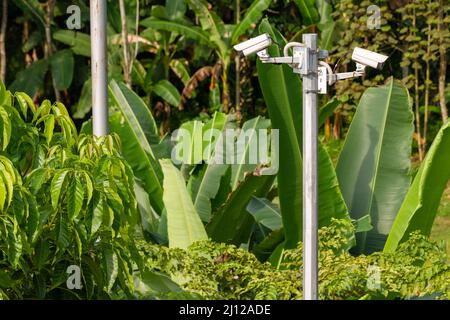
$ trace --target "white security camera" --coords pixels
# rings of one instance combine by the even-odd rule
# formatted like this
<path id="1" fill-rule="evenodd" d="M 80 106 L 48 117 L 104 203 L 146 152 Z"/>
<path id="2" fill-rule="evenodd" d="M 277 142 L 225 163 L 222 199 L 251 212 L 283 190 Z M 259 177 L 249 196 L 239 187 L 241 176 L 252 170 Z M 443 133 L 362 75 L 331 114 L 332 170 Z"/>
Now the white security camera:
<path id="1" fill-rule="evenodd" d="M 357 47 L 353 50 L 352 59 L 352 60 L 364 66 L 369 66 L 376 69 L 381 70 L 385 61 L 388 59 L 388 56 L 383 55 L 375 52 Z"/>
<path id="2" fill-rule="evenodd" d="M 250 39 L 246 41 L 236 45 L 233 48 L 240 53 L 245 56 L 262 51 L 266 49 L 272 44 L 272 40 L 270 36 L 266 33 L 259 36 Z"/>

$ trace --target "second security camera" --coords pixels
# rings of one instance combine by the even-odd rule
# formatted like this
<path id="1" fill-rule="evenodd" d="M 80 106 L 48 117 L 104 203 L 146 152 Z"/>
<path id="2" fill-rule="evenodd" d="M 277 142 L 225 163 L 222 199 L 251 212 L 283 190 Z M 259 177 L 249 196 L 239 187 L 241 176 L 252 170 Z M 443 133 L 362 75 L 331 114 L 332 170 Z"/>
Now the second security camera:
<path id="1" fill-rule="evenodd" d="M 353 52 L 352 56 L 352 60 L 356 62 L 365 66 L 369 66 L 376 69 L 381 70 L 385 61 L 388 59 L 388 56 L 383 55 L 372 51 L 356 47 Z"/>
<path id="2" fill-rule="evenodd" d="M 259 52 L 266 49 L 272 44 L 272 40 L 270 36 L 266 33 L 259 36 L 250 39 L 246 41 L 236 45 L 233 48 L 237 51 L 241 53 L 242 55 L 247 56 L 251 54 Z"/>

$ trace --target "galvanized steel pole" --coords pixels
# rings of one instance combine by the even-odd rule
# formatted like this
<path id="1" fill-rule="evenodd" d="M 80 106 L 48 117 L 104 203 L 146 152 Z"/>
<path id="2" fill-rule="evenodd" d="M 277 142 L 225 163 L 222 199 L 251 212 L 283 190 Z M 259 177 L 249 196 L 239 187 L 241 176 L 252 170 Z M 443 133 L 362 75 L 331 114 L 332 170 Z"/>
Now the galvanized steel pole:
<path id="1" fill-rule="evenodd" d="M 107 20 L 106 12 L 107 8 L 107 0 L 90 0 L 91 52 L 92 91 L 92 102 L 93 134 L 98 137 L 103 136 L 108 134 L 108 106 L 107 61 L 107 42 L 106 38 Z"/>
<path id="2" fill-rule="evenodd" d="M 303 42 L 306 47 L 307 74 L 303 76 L 303 269 L 303 288 L 304 300 L 317 300 L 318 286 L 318 186 L 317 181 L 318 177 L 317 160 L 318 126 L 317 94 L 318 88 L 318 63 L 317 34 L 303 34 Z"/>

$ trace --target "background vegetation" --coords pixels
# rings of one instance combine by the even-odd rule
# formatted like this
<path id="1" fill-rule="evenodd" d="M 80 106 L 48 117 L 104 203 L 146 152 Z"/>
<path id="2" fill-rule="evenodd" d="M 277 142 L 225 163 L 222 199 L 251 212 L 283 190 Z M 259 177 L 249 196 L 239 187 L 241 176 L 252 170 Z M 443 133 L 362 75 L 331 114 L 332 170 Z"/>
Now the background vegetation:
<path id="1" fill-rule="evenodd" d="M 338 71 L 352 71 L 354 66 L 349 57 L 356 45 L 387 54 L 390 58 L 381 72 L 370 70 L 364 78 L 341 82 L 320 98 L 319 191 L 319 222 L 321 230 L 321 298 L 359 299 L 433 297 L 449 298 L 450 278 L 444 245 L 433 243 L 428 236 L 439 241 L 449 239 L 450 123 L 447 118 L 450 87 L 448 83 L 449 5 L 442 0 L 387 1 L 238 0 L 209 3 L 204 0 L 128 1 L 108 1 L 108 65 L 111 135 L 98 140 L 91 136 L 91 106 L 89 14 L 88 1 L 2 0 L 0 43 L 0 85 L 0 298 L 272 298 L 295 299 L 302 296 L 300 279 L 302 226 L 302 123 L 301 80 L 286 66 L 263 65 L 254 57 L 243 59 L 232 50 L 233 44 L 266 31 L 277 43 L 269 48 L 272 55 L 280 55 L 285 42 L 300 40 L 304 32 L 319 32 L 320 47 L 330 51 L 329 63 Z M 219 165 L 213 162 L 197 162 L 192 148 L 188 151 L 193 164 L 174 165 L 170 160 L 173 143 L 169 135 L 180 127 L 191 133 L 190 147 L 210 128 L 223 132 L 229 128 L 280 130 L 279 169 L 276 176 L 263 174 L 269 164 L 247 164 L 249 138 L 236 164 Z M 70 264 L 81 265 L 83 272 L 82 291 L 67 290 L 65 267 Z M 82 10 L 79 29 L 68 29 L 68 7 L 75 4 Z M 382 270 L 381 284 L 372 290 L 367 284 L 368 269 L 375 265 Z M 212 160 L 222 141 L 211 136 L 201 149 Z M 379 27 L 373 29 L 370 6 L 376 4 L 381 12 Z"/>

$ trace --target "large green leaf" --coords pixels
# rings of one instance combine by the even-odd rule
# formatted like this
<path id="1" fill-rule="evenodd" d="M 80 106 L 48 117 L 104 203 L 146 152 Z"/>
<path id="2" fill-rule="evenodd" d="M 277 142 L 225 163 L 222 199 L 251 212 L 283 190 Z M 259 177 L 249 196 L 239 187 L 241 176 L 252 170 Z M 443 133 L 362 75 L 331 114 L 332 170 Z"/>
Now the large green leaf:
<path id="1" fill-rule="evenodd" d="M 140 98 L 123 84 L 112 81 L 110 90 L 112 98 L 122 112 L 123 118 L 118 115 L 113 115 L 110 119 L 110 123 L 111 131 L 118 133 L 124 143 L 122 145 L 122 151 L 125 158 L 131 166 L 136 177 L 142 180 L 143 186 L 149 194 L 152 206 L 160 214 L 163 208 L 162 197 L 162 187 L 160 181 L 162 177 L 160 166 L 152 149 L 152 145 L 159 142 L 156 124 L 148 108 Z"/>
<path id="2" fill-rule="evenodd" d="M 315 4 L 320 18 L 320 22 L 321 24 L 333 21 L 332 14 L 332 9 L 333 11 L 332 4 L 328 1 L 330 0 L 315 0 Z"/>
<path id="3" fill-rule="evenodd" d="M 184 18 L 184 17 L 186 10 L 186 5 L 185 1 L 175 0 L 166 0 L 165 11 L 166 11 L 166 15 L 172 20 L 176 20 Z"/>
<path id="4" fill-rule="evenodd" d="M 259 223 L 263 225 L 271 230 L 277 230 L 282 228 L 281 214 L 279 208 L 275 204 L 271 203 L 268 199 L 264 198 L 252 197 L 252 199 L 247 206 L 246 209 L 254 218 L 255 222 Z"/>
<path id="5" fill-rule="evenodd" d="M 179 78 L 183 83 L 186 86 L 188 83 L 191 77 L 190 77 L 188 69 L 183 60 L 179 59 L 171 59 L 170 63 L 169 64 L 171 69 Z"/>
<path id="6" fill-rule="evenodd" d="M 57 218 L 55 230 L 56 234 L 56 240 L 57 248 L 62 251 L 66 249 L 70 244 L 71 242 L 70 227 L 68 221 L 61 211 L 58 215 L 58 218 Z"/>
<path id="7" fill-rule="evenodd" d="M 48 60 L 44 59 L 35 62 L 25 69 L 18 72 L 14 81 L 10 86 L 10 90 L 13 92 L 21 91 L 25 92 L 28 96 L 34 96 L 38 90 L 43 84 L 45 75 L 48 70 Z"/>
<path id="8" fill-rule="evenodd" d="M 92 205 L 92 214 L 90 226 L 91 226 L 90 231 L 91 236 L 97 232 L 101 225 L 103 220 L 106 213 L 104 202 L 105 202 L 104 195 L 99 193 L 95 193 L 93 198 Z"/>
<path id="9" fill-rule="evenodd" d="M 4 174 L 2 173 L 0 173 L 0 211 L 3 212 L 5 203 L 6 202 L 7 192 L 6 184 L 5 182 L 6 178 Z"/>
<path id="10" fill-rule="evenodd" d="M 246 32 L 251 29 L 251 25 L 256 23 L 260 20 L 262 16 L 264 11 L 271 5 L 272 0 L 255 0 L 247 10 L 245 15 L 241 22 L 237 25 L 233 31 L 231 38 L 231 42 L 232 44 L 236 43 L 239 37 Z"/>
<path id="11" fill-rule="evenodd" d="M 393 224 L 385 245 L 384 251 L 389 252 L 394 252 L 398 245 L 402 242 L 408 239 L 411 232 L 418 230 L 423 234 L 429 235 L 431 230 L 442 195 L 450 178 L 450 122 L 448 122 L 440 130 L 429 150 L 427 155 L 420 168 L 404 200 L 396 218 Z"/>
<path id="12" fill-rule="evenodd" d="M 220 18 L 216 16 L 215 11 L 209 10 L 207 1 L 203 0 L 186 0 L 189 6 L 195 13 L 198 18 L 199 18 L 202 29 L 208 33 L 210 41 L 215 44 L 218 49 L 222 59 L 226 60 L 229 59 L 227 55 L 229 48 L 223 40 L 224 30 L 224 25 Z"/>
<path id="13" fill-rule="evenodd" d="M 157 126 L 152 114 L 147 106 L 139 96 L 131 90 L 124 84 L 113 80 L 111 83 L 111 90 L 112 96 L 117 105 L 129 122 L 139 126 L 144 136 L 142 139 L 146 138 L 149 144 L 158 144 L 160 140 Z M 147 152 L 151 153 L 151 149 L 147 150 Z"/>
<path id="14" fill-rule="evenodd" d="M 11 119 L 6 109 L 0 106 L 0 131 L 2 135 L 1 141 L 0 142 L 2 151 L 5 151 L 10 141 L 11 137 L 11 132 L 12 128 L 11 123 Z"/>
<path id="15" fill-rule="evenodd" d="M 320 108 L 318 118 L 318 126 L 321 127 L 325 122 L 326 118 L 332 115 L 339 104 L 339 100 L 335 97 L 332 98 L 332 99 L 328 101 L 325 105 Z"/>
<path id="16" fill-rule="evenodd" d="M 11 218 L 11 223 L 8 227 L 7 236 L 7 251 L 8 259 L 11 264 L 13 268 L 17 268 L 21 256 L 24 248 L 23 240 L 22 239 L 22 235 L 18 226 L 18 223 L 15 218 Z"/>
<path id="17" fill-rule="evenodd" d="M 135 176 L 140 179 L 144 188 L 149 195 L 151 203 L 154 208 L 160 215 L 164 207 L 162 199 L 162 187 L 159 179 L 155 172 L 153 167 L 146 152 L 129 123 L 128 124 L 121 113 L 114 113 L 109 118 L 110 130 L 118 134 L 123 142 L 121 150 L 124 157 L 132 168 Z"/>
<path id="18" fill-rule="evenodd" d="M 302 176 L 301 143 L 301 112 L 302 100 L 300 79 L 288 66 L 282 65 L 263 64 L 258 61 L 257 65 L 260 85 L 269 113 L 273 129 L 279 130 L 279 147 L 280 153 L 279 158 L 280 164 L 277 178 L 282 216 L 285 229 L 287 248 L 295 248 L 301 239 L 302 221 Z M 265 18 L 259 27 L 260 33 L 267 32 L 282 48 L 285 42 L 277 30 L 273 29 Z M 279 56 L 280 52 L 277 46 L 270 46 L 269 53 L 274 56 Z"/>
<path id="19" fill-rule="evenodd" d="M 116 281 L 119 271 L 119 267 L 118 258 L 116 253 L 113 249 L 109 248 L 108 248 L 103 251 L 106 269 L 106 275 L 107 291 L 110 292 L 113 286 Z"/>
<path id="20" fill-rule="evenodd" d="M 73 77 L 74 65 L 74 59 L 72 51 L 68 49 L 64 50 L 58 51 L 50 57 L 50 62 L 53 79 L 55 80 L 55 85 L 56 89 L 61 90 L 65 90 L 69 88 L 72 82 Z"/>
<path id="21" fill-rule="evenodd" d="M 275 177 L 269 175 L 261 176 L 257 172 L 248 174 L 245 178 L 229 196 L 225 203 L 213 215 L 210 222 L 206 227 L 208 234 L 212 240 L 219 242 L 225 242 L 239 245 L 247 242 L 250 236 L 254 222 L 253 217 L 247 212 L 246 207 L 253 196 L 264 197 L 271 187 Z"/>
<path id="22" fill-rule="evenodd" d="M 144 270 L 135 275 L 135 291 L 139 294 L 144 298 L 146 298 L 160 294 L 168 294 L 177 292 L 182 292 L 182 289 L 176 283 L 172 281 L 170 277 L 163 273 L 151 270 Z"/>
<path id="23" fill-rule="evenodd" d="M 195 207 L 202 220 L 202 221 L 209 222 L 211 214 L 211 200 L 216 196 L 220 186 L 221 180 L 230 166 L 225 163 L 218 163 L 214 157 L 216 155 L 215 151 L 215 147 L 219 148 L 222 146 L 223 134 L 224 130 L 228 127 L 230 122 L 228 120 L 230 117 L 222 113 L 215 113 L 212 119 L 203 126 L 203 135 L 207 140 L 208 146 L 204 146 L 204 152 L 207 147 L 206 153 L 210 156 L 209 162 L 204 167 L 202 174 L 198 179 L 200 180 L 192 195 Z M 210 130 L 217 130 L 223 133 L 216 140 L 213 140 L 212 131 Z"/>
<path id="24" fill-rule="evenodd" d="M 277 254 L 277 248 L 283 248 L 284 232 L 282 228 L 281 229 L 275 230 L 271 232 L 260 242 L 253 247 L 252 251 L 255 255 L 260 261 L 266 261 L 271 255 L 276 256 Z M 274 257 L 274 262 L 279 260 Z"/>
<path id="25" fill-rule="evenodd" d="M 177 133 L 176 139 L 177 143 L 176 148 L 177 161 L 179 161 L 186 165 L 189 165 L 201 163 L 203 158 L 203 145 L 202 141 L 203 135 L 203 131 L 202 129 L 204 124 L 198 120 L 193 120 L 185 122 L 181 125 Z"/>
<path id="26" fill-rule="evenodd" d="M 315 1 L 313 0 L 294 0 L 294 2 L 297 6 L 299 10 L 303 20 L 303 24 L 306 26 L 318 23 L 319 21 L 319 14 L 316 7 L 315 6 Z"/>
<path id="27" fill-rule="evenodd" d="M 371 231 L 357 234 L 357 252 L 368 253 L 382 249 L 401 204 L 410 184 L 410 169 L 411 139 L 413 131 L 413 114 L 411 110 L 409 95 L 406 88 L 398 82 L 391 79 L 386 85 L 376 88 L 369 88 L 362 96 L 352 123 L 351 123 L 343 149 L 340 155 L 336 169 L 341 189 L 352 218 L 357 219 L 369 214 L 374 227 Z"/>
<path id="28" fill-rule="evenodd" d="M 73 107 L 73 118 L 77 119 L 81 119 L 85 118 L 86 114 L 91 111 L 92 107 L 92 83 L 91 78 L 88 78 L 83 85 L 80 97 L 77 103 Z"/>
<path id="29" fill-rule="evenodd" d="M 334 42 L 336 39 L 336 24 L 333 20 L 322 25 L 320 25 L 321 30 L 320 41 L 320 48 L 323 50 L 328 50 L 328 51 L 332 50 Z"/>
<path id="30" fill-rule="evenodd" d="M 179 33 L 187 38 L 201 42 L 205 44 L 210 45 L 211 43 L 209 39 L 209 35 L 200 28 L 195 26 L 185 25 L 179 22 L 161 20 L 157 20 L 153 18 L 147 18 L 141 22 L 141 25 L 156 30 L 161 30 Z"/>
<path id="31" fill-rule="evenodd" d="M 316 5 L 320 19 L 318 26 L 320 31 L 320 48 L 324 50 L 331 50 L 334 42 L 337 39 L 336 34 L 336 24 L 333 19 L 332 14 L 332 6 L 328 0 L 316 0 Z"/>
<path id="32" fill-rule="evenodd" d="M 169 103 L 171 105 L 175 107 L 179 105 L 181 98 L 181 96 L 177 89 L 172 83 L 167 80 L 160 80 L 153 88 L 153 92 Z"/>
<path id="33" fill-rule="evenodd" d="M 89 57 L 91 56 L 91 52 L 90 35 L 76 31 L 66 30 L 59 30 L 53 33 L 53 38 L 58 41 L 70 46 L 74 53 L 80 55 L 84 56 Z"/>
<path id="34" fill-rule="evenodd" d="M 244 123 L 238 137 L 236 144 L 236 149 L 235 160 L 231 166 L 232 170 L 232 175 L 230 184 L 232 190 L 235 190 L 240 182 L 244 179 L 244 174 L 253 172 L 256 168 L 259 161 L 259 151 L 260 146 L 259 135 L 259 130 L 267 130 L 270 126 L 270 120 L 258 116 L 258 117 L 251 119 Z M 229 142 L 227 138 L 227 145 Z"/>
<path id="35" fill-rule="evenodd" d="M 56 209 L 58 205 L 63 185 L 68 172 L 70 172 L 66 169 L 61 169 L 56 172 L 51 182 L 51 187 L 50 191 L 51 195 L 51 200 L 53 208 Z"/>
<path id="36" fill-rule="evenodd" d="M 349 218 L 349 212 L 340 189 L 334 166 L 328 154 L 323 145 L 319 143 L 318 148 L 318 193 L 319 227 L 326 226 L 331 223 L 332 218 L 339 219 L 344 219 Z"/>
<path id="37" fill-rule="evenodd" d="M 30 15 L 35 22 L 37 22 L 38 25 L 43 28 L 45 27 L 45 13 L 41 3 L 37 0 L 18 0 L 14 1 L 15 6 L 16 5 L 22 10 Z"/>
<path id="38" fill-rule="evenodd" d="M 84 186 L 80 178 L 76 176 L 71 182 L 68 190 L 67 209 L 70 220 L 76 218 L 81 210 L 83 204 L 85 191 L 84 190 Z"/>
<path id="39" fill-rule="evenodd" d="M 302 88 L 300 78 L 287 66 L 277 66 L 258 62 L 258 73 L 261 87 L 265 101 L 267 105 L 273 129 L 279 129 L 279 169 L 277 177 L 281 211 L 285 235 L 285 248 L 295 248 L 302 237 L 302 159 L 301 155 L 302 135 Z M 318 149 L 318 192 L 319 226 L 327 226 L 332 218 L 348 218 L 348 211 L 340 191 L 333 165 L 327 153 L 320 143 Z M 260 33 L 268 32 L 280 47 L 284 46 L 285 41 L 278 32 L 269 23 L 264 19 L 260 26 Z M 273 46 L 269 48 L 271 55 L 280 55 L 278 46 Z"/>
<path id="40" fill-rule="evenodd" d="M 163 182 L 164 190 L 164 202 L 167 213 L 167 226 L 169 243 L 169 247 L 177 247 L 185 249 L 195 241 L 206 240 L 208 237 L 198 214 L 195 209 L 190 196 L 188 192 L 182 175 L 178 169 L 174 167 L 170 160 L 166 159 L 159 160 L 165 177 Z"/>

